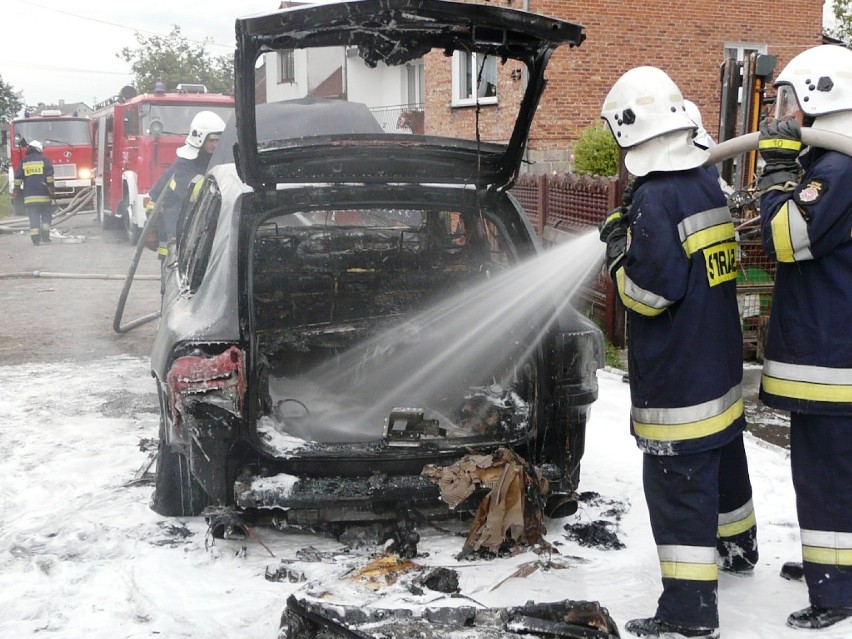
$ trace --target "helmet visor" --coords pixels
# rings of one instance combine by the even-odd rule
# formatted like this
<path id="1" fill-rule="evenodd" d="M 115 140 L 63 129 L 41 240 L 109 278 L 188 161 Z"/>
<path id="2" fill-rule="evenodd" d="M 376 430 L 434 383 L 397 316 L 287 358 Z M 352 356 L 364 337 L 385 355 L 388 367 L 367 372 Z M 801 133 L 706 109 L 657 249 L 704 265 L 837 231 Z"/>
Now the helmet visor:
<path id="1" fill-rule="evenodd" d="M 796 95 L 791 85 L 782 85 L 777 88 L 775 106 L 775 118 L 779 120 L 788 119 L 795 116 L 800 109 Z"/>

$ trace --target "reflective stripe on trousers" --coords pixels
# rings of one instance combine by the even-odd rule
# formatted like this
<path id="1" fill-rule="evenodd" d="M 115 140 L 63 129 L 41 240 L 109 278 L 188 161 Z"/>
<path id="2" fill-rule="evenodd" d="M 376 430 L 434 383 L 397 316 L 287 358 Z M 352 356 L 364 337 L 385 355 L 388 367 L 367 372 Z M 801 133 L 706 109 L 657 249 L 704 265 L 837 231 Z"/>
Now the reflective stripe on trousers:
<path id="1" fill-rule="evenodd" d="M 791 413 L 791 463 L 802 544 L 802 555 L 811 604 L 821 607 L 852 607 L 852 489 L 852 416 L 828 416 Z"/>

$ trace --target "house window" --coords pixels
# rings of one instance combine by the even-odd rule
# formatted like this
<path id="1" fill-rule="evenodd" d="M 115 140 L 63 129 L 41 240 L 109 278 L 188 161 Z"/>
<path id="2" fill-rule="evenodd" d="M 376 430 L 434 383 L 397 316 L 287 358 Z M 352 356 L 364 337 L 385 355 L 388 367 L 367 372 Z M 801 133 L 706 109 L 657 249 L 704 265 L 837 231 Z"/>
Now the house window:
<path id="1" fill-rule="evenodd" d="M 278 52 L 277 58 L 278 60 L 278 83 L 281 84 L 295 82 L 295 75 L 294 50 L 283 50 Z"/>
<path id="2" fill-rule="evenodd" d="M 422 104 L 423 100 L 425 83 L 424 72 L 424 63 L 420 61 L 413 63 L 406 64 L 406 98 L 405 103 L 410 104 Z"/>
<path id="3" fill-rule="evenodd" d="M 456 51 L 453 56 L 453 86 L 452 105 L 457 106 L 463 106 L 477 104 L 495 104 L 497 100 L 497 62 L 495 57 L 482 54 Z"/>
<path id="4" fill-rule="evenodd" d="M 749 43 L 736 43 L 725 43 L 724 50 L 724 59 L 733 58 L 739 62 L 743 62 L 750 53 L 767 54 L 768 48 L 767 44 Z M 738 103 L 742 103 L 742 86 L 738 90 Z"/>
<path id="5" fill-rule="evenodd" d="M 738 61 L 743 61 L 746 55 L 753 52 L 761 54 L 767 54 L 768 48 L 766 44 L 746 43 L 726 43 L 724 48 L 725 58 L 734 58 Z"/>

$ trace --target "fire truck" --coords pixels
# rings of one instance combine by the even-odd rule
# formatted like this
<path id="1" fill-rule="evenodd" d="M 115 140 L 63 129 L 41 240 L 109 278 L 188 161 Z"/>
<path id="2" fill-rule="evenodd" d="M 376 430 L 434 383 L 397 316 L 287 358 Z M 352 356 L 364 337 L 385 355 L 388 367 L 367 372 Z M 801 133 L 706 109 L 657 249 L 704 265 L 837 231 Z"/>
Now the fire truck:
<path id="1" fill-rule="evenodd" d="M 9 132 L 12 142 L 9 146 L 9 157 L 12 173 L 19 166 L 26 151 L 27 142 L 36 140 L 42 143 L 44 155 L 50 159 L 54 166 L 54 187 L 57 198 L 73 197 L 77 192 L 92 185 L 93 171 L 93 122 L 90 118 L 65 115 L 58 109 L 42 110 L 39 114 L 11 120 Z"/>
<path id="2" fill-rule="evenodd" d="M 209 93 L 203 85 L 177 85 L 175 92 L 166 92 L 159 84 L 153 93 L 138 94 L 130 87 L 125 87 L 118 96 L 97 104 L 93 115 L 95 136 L 95 204 L 98 218 L 104 228 L 125 228 L 129 242 L 136 242 L 146 222 L 146 207 L 149 190 L 176 159 L 176 150 L 184 144 L 192 119 L 200 110 L 214 111 L 227 122 L 233 111 L 234 100 L 231 96 Z"/>

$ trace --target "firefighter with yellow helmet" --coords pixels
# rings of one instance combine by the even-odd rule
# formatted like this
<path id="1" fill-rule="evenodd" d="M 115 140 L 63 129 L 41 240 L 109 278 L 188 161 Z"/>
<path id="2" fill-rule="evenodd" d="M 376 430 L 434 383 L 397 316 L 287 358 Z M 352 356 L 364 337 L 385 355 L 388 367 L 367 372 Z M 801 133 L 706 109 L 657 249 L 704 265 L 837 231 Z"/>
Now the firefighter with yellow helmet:
<path id="1" fill-rule="evenodd" d="M 640 637 L 718 637 L 717 571 L 750 573 L 758 559 L 755 516 L 742 434 L 745 427 L 742 392 L 742 333 L 736 295 L 737 252 L 733 222 L 715 172 L 702 166 L 710 154 L 692 142 L 696 126 L 687 113 L 681 90 L 663 70 L 645 65 L 627 71 L 612 87 L 600 112 L 624 154 L 625 169 L 634 176 L 631 205 L 614 210 L 601 227 L 601 239 L 606 242 L 607 266 L 628 313 L 628 367 L 631 396 L 631 431 L 643 453 L 643 486 L 660 563 L 663 589 L 654 616 L 630 620 L 625 629 Z"/>

